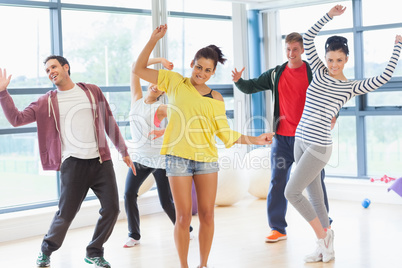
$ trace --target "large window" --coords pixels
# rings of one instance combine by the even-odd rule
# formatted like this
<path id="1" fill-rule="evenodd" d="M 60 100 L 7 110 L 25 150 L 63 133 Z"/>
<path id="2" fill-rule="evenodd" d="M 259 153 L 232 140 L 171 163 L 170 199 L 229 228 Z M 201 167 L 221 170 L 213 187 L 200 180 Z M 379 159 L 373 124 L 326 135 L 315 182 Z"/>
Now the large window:
<path id="1" fill-rule="evenodd" d="M 0 11 L 0 23 L 4 26 L 2 31 L 3 35 L 0 52 L 1 68 L 6 68 L 8 73 L 14 75 L 9 88 L 46 87 L 52 86 L 47 78 L 44 71 L 42 61 L 50 52 L 50 28 L 49 11 L 45 9 L 36 9 L 20 7 L 1 6 Z"/>
<path id="2" fill-rule="evenodd" d="M 167 0 L 168 20 L 168 31 L 167 35 L 168 43 L 168 59 L 174 63 L 174 71 L 181 73 L 185 77 L 191 76 L 191 69 L 190 65 L 197 51 L 202 48 L 212 44 L 219 47 L 227 60 L 223 65 L 218 63 L 215 75 L 208 81 L 208 85 L 213 89 L 218 91 L 223 95 L 227 112 L 228 119 L 233 119 L 233 108 L 234 104 L 233 91 L 231 72 L 234 69 L 233 64 L 234 59 L 233 50 L 233 29 L 231 15 L 231 3 L 207 0 L 201 5 L 197 2 L 186 1 L 182 0 Z"/>
<path id="3" fill-rule="evenodd" d="M 284 9 L 279 11 L 280 19 L 280 28 L 283 35 L 294 32 L 304 33 L 315 23 L 327 12 L 334 6 L 334 3 L 327 4 L 322 4 L 303 7 Z M 353 28 L 353 20 L 352 1 L 339 1 L 339 4 L 343 5 L 347 8 L 347 12 L 343 14 L 341 19 L 339 17 L 330 22 L 324 27 L 323 31 L 343 29 Z"/>
<path id="4" fill-rule="evenodd" d="M 61 2 L 66 3 L 74 4 L 89 5 L 119 7 L 126 8 L 145 9 L 150 10 L 151 8 L 152 1 L 137 1 L 117 0 L 99 0 L 95 1 L 91 0 L 61 0 Z"/>
<path id="5" fill-rule="evenodd" d="M 366 119 L 367 124 L 366 128 L 367 132 L 367 151 L 368 175 L 373 176 L 386 174 L 386 175 L 399 177 L 402 172 L 402 167 L 400 163 L 402 162 L 402 116 L 368 116 Z"/>
<path id="6" fill-rule="evenodd" d="M 8 209 L 15 206 L 28 205 L 32 205 L 47 201 L 56 200 L 58 195 L 56 173 L 49 171 L 43 171 L 40 162 L 38 150 L 37 138 L 35 133 L 0 135 L 0 142 L 1 146 L 0 151 L 0 208 L 4 209 Z"/>
<path id="7" fill-rule="evenodd" d="M 72 77 L 73 81 L 81 81 L 95 84 L 101 87 L 105 91 L 111 91 L 104 93 L 107 97 L 115 118 L 121 121 L 127 120 L 130 108 L 129 95 L 127 86 L 130 82 L 131 65 L 135 61 L 149 37 L 152 27 L 151 17 L 150 14 L 134 14 L 70 10 L 62 10 L 63 40 L 63 53 L 65 57 L 69 59 L 72 71 Z M 127 140 L 131 136 L 125 136 Z M 125 134 L 126 129 L 122 128 Z M 82 29 L 77 32 L 77 28 Z"/>
<path id="8" fill-rule="evenodd" d="M 401 23 L 400 14 L 400 10 L 397 2 L 393 0 L 382 0 L 380 3 L 376 0 L 361 0 L 362 4 L 362 17 L 364 26 L 369 26 L 382 25 L 396 23 Z"/>
<path id="9" fill-rule="evenodd" d="M 386 29 L 366 31 L 363 33 L 364 55 L 364 76 L 367 77 L 377 76 L 383 72 L 388 62 L 392 55 L 395 42 L 395 36 L 402 32 L 402 28 L 392 28 L 390 29 Z M 394 73 L 394 77 L 402 77 L 402 67 L 399 63 Z"/>
<path id="10" fill-rule="evenodd" d="M 215 75 L 211 79 L 210 83 L 215 84 L 231 84 L 231 72 L 233 69 L 233 42 L 231 14 L 231 4 L 214 1 L 203 1 L 202 5 L 196 2 L 180 0 L 172 0 L 167 3 L 167 8 L 169 12 L 168 23 L 168 58 L 175 63 L 175 70 L 187 77 L 191 75 L 191 69 L 190 65 L 197 51 L 204 47 L 212 44 L 218 46 L 222 51 L 227 61 L 224 65 L 218 64 Z M 190 13 L 182 13 L 184 12 L 192 12 Z"/>
<path id="11" fill-rule="evenodd" d="M 402 158 L 402 148 L 400 144 L 401 135 L 399 134 L 401 130 L 402 108 L 401 100 L 402 92 L 402 67 L 399 60 L 399 63 L 390 82 L 385 85 L 374 92 L 368 94 L 361 98 L 361 108 L 358 112 L 358 118 L 359 122 L 365 129 L 365 147 L 366 155 L 358 154 L 359 157 L 365 157 L 367 163 L 364 167 L 366 177 L 377 177 L 386 174 L 390 176 L 394 176 L 399 177 L 401 170 L 399 163 Z M 362 42 L 364 46 L 363 61 L 364 78 L 376 76 L 383 72 L 391 56 L 396 34 L 401 34 L 402 28 L 402 23 L 397 15 L 398 9 L 390 8 L 395 2 L 388 0 L 382 1 L 380 6 L 377 1 L 369 0 L 361 1 L 362 13 Z M 387 14 L 383 16 L 378 16 L 378 14 Z"/>
<path id="12" fill-rule="evenodd" d="M 176 12 L 193 13 L 204 14 L 207 16 L 213 15 L 217 15 L 222 16 L 222 15 L 231 16 L 232 14 L 232 8 L 231 3 L 213 0 L 203 0 L 202 3 L 194 1 L 182 0 L 168 0 L 167 3 L 169 12 Z"/>
<path id="13" fill-rule="evenodd" d="M 335 174 L 345 176 L 357 176 L 357 161 L 356 156 L 357 152 L 356 137 L 356 122 L 355 117 L 349 116 L 340 116 L 337 121 L 337 123 L 332 131 L 333 147 L 332 155 L 330 160 L 325 168 L 327 174 Z"/>
<path id="14" fill-rule="evenodd" d="M 1 68 L 6 68 L 13 78 L 8 88 L 18 109 L 22 110 L 44 93 L 54 88 L 44 71 L 43 60 L 51 54 L 62 54 L 70 61 L 72 81 L 93 83 L 102 88 L 125 139 L 131 139 L 128 121 L 130 102 L 129 83 L 131 67 L 151 35 L 153 29 L 152 20 L 159 17 L 160 13 L 152 12 L 152 1 L 100 0 L 18 1 L 18 6 L 11 0 L 0 0 L 0 23 L 3 27 L 2 34 L 5 38 L 0 45 Z M 213 43 L 221 47 L 229 62 L 219 67 L 211 85 L 214 89 L 221 91 L 227 101 L 227 109 L 233 109 L 233 92 L 230 73 L 233 61 L 232 42 L 231 2 L 204 1 L 202 5 L 188 1 L 167 0 L 169 30 L 166 48 L 168 58 L 175 63 L 175 70 L 189 76 L 189 66 L 196 49 Z M 39 156 L 35 123 L 15 128 L 11 126 L 4 116 L 0 116 L 0 213 L 51 205 L 56 204 L 59 196 L 58 172 L 42 171 Z M 118 178 L 119 188 L 124 188 L 124 178 Z"/>
<path id="15" fill-rule="evenodd" d="M 213 20 L 208 20 L 197 18 L 183 18 L 169 17 L 168 22 L 169 26 L 168 41 L 168 52 L 169 58 L 175 65 L 175 69 L 187 77 L 191 75 L 191 69 L 190 65 L 197 51 L 202 48 L 212 44 L 220 48 L 227 60 L 224 65 L 218 64 L 215 74 L 208 83 L 219 84 L 227 84 L 231 83 L 231 72 L 233 69 L 233 63 L 232 26 L 232 22 L 229 20 L 225 20 L 217 22 Z M 206 30 L 202 31 L 194 30 L 195 29 L 211 29 L 215 29 L 215 31 Z"/>

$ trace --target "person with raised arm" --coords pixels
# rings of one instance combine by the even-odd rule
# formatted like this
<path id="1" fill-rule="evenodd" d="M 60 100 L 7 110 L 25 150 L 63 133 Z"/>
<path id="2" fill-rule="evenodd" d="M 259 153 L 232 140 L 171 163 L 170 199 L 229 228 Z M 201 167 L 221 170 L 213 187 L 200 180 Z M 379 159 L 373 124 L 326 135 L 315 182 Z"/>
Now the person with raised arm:
<path id="1" fill-rule="evenodd" d="M 310 225 L 314 231 L 317 239 L 317 246 L 315 251 L 305 257 L 305 262 L 329 262 L 335 258 L 334 244 L 334 231 L 330 228 L 327 211 L 325 207 L 320 176 L 320 171 L 328 162 L 332 153 L 331 120 L 339 111 L 345 103 L 355 96 L 365 94 L 374 90 L 387 83 L 391 78 L 398 62 L 402 45 L 402 39 L 401 35 L 396 35 L 395 42 L 391 57 L 383 73 L 378 76 L 362 80 L 348 80 L 343 73 L 344 67 L 348 60 L 349 51 L 347 39 L 341 36 L 330 36 L 325 43 L 325 65 L 318 56 L 314 42 L 315 38 L 323 27 L 336 16 L 342 15 L 346 8 L 341 5 L 336 5 L 304 34 L 304 44 L 308 61 L 313 71 L 313 79 L 308 88 L 305 105 L 301 119 L 296 130 L 296 137 L 294 153 L 297 165 L 285 189 L 285 196 Z M 309 196 L 309 200 L 302 195 L 305 188 Z"/>
<path id="2" fill-rule="evenodd" d="M 215 136 L 222 140 L 226 147 L 231 147 L 234 143 L 266 145 L 271 143 L 274 133 L 264 133 L 257 137 L 243 135 L 230 129 L 227 120 L 223 96 L 218 92 L 209 88 L 206 84 L 215 72 L 218 63 L 223 64 L 226 60 L 218 46 L 212 45 L 202 48 L 196 53 L 190 64 L 192 70 L 191 77 L 187 78 L 175 72 L 167 70 L 154 70 L 147 67 L 147 62 L 156 44 L 165 34 L 167 30 L 167 24 L 158 26 L 153 32 L 150 39 L 139 56 L 134 71 L 139 77 L 151 83 L 157 84 L 159 89 L 166 92 L 169 100 L 168 111 L 168 124 L 165 132 L 161 154 L 166 155 L 166 169 L 172 192 L 176 210 L 176 222 L 174 232 L 174 237 L 181 268 L 188 268 L 189 235 L 188 231 L 192 217 L 192 201 L 191 197 L 192 183 L 194 181 L 197 195 L 199 224 L 199 244 L 200 258 L 199 267 L 207 267 L 208 260 L 214 235 L 214 209 L 217 189 L 218 165 L 218 156 Z"/>
<path id="3" fill-rule="evenodd" d="M 165 157 L 159 153 L 162 146 L 163 134 L 164 128 L 160 128 L 161 122 L 167 115 L 167 106 L 160 100 L 165 92 L 159 90 L 155 84 L 149 84 L 147 93 L 144 97 L 140 82 L 140 78 L 134 74 L 135 61 L 132 65 L 130 89 L 131 91 L 131 108 L 129 113 L 132 142 L 135 148 L 134 153 L 130 155 L 137 172 L 135 176 L 131 170 L 127 171 L 124 199 L 129 231 L 128 237 L 124 245 L 125 249 L 140 244 L 140 218 L 138 206 L 138 192 L 141 186 L 148 176 L 152 173 L 156 183 L 159 199 L 161 206 L 174 225 L 176 218 L 175 213 L 175 209 L 169 183 L 165 168 Z M 173 63 L 164 58 L 154 58 L 148 60 L 148 66 L 160 63 L 168 70 L 173 70 Z M 193 230 L 190 225 L 190 232 Z M 162 135 L 155 135 L 158 133 Z M 150 133 L 155 136 L 149 135 Z"/>
<path id="4" fill-rule="evenodd" d="M 302 35 L 296 32 L 292 32 L 287 35 L 285 39 L 285 50 L 288 61 L 264 72 L 259 77 L 248 80 L 241 78 L 243 72 L 245 68 L 239 71 L 235 68 L 232 72 L 232 78 L 237 88 L 243 93 L 248 94 L 269 90 L 272 92 L 273 104 L 273 129 L 276 135 L 271 146 L 271 180 L 267 197 L 267 214 L 268 222 L 271 232 L 265 238 L 265 242 L 273 243 L 287 239 L 286 227 L 288 226 L 286 219 L 287 206 L 288 204 L 284 194 L 285 188 L 290 176 L 291 171 L 294 161 L 294 146 L 296 129 L 302 114 L 305 102 L 307 88 L 312 79 L 312 72 L 309 64 L 301 59 L 304 52 Z M 326 190 L 324 182 L 325 174 L 324 168 L 321 172 L 322 185 L 327 211 L 329 208 Z M 335 125 L 336 119 L 334 116 L 333 122 Z"/>
<path id="5" fill-rule="evenodd" d="M 20 126 L 36 122 L 37 126 L 39 150 L 43 169 L 60 171 L 60 196 L 58 204 L 58 209 L 47 233 L 44 237 L 36 263 L 38 267 L 50 267 L 50 255 L 61 247 L 69 227 L 79 210 L 89 190 L 91 188 L 101 203 L 100 215 L 93 234 L 92 240 L 87 247 L 85 262 L 92 264 L 96 267 L 110 268 L 111 264 L 104 259 L 104 250 L 103 245 L 111 235 L 119 213 L 119 201 L 115 173 L 105 132 L 127 164 L 135 175 L 136 171 L 129 155 L 123 138 L 107 101 L 100 88 L 96 85 L 83 83 L 74 83 L 70 76 L 70 65 L 66 58 L 61 56 L 51 55 L 44 60 L 46 75 L 57 88 L 41 96 L 22 111 L 18 110 L 7 90 L 11 77 L 6 75 L 6 70 L 0 70 L 0 103 L 7 119 L 14 127 Z"/>

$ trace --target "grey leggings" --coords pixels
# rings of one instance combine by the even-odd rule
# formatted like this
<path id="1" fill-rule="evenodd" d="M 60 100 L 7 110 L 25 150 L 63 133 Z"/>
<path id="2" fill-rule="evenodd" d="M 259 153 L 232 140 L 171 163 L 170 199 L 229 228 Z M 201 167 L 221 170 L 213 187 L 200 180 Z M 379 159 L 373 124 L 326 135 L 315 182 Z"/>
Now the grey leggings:
<path id="1" fill-rule="evenodd" d="M 318 216 L 323 228 L 329 227 L 329 220 L 327 211 L 324 202 L 324 197 L 321 182 L 321 171 L 325 166 L 329 160 L 332 152 L 332 146 L 322 146 L 310 144 L 300 140 L 296 139 L 294 147 L 294 152 L 296 167 L 287 184 L 285 191 L 285 196 L 288 200 L 309 223 Z M 302 193 L 304 189 L 306 189 L 309 197 L 309 201 Z"/>

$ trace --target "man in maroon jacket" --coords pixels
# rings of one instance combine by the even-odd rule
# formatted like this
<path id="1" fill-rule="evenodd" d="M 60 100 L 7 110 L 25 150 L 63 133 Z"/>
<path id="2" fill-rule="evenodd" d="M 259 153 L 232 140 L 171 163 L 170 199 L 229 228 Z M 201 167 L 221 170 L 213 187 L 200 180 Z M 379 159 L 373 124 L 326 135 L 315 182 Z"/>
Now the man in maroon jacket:
<path id="1" fill-rule="evenodd" d="M 0 70 L 0 102 L 7 120 L 15 127 L 37 122 L 39 148 L 42 166 L 44 170 L 60 170 L 60 192 L 59 209 L 55 215 L 48 232 L 44 237 L 37 262 L 38 267 L 50 267 L 50 254 L 60 248 L 70 225 L 78 211 L 90 188 L 101 202 L 100 217 L 95 228 L 92 240 L 87 247 L 87 251 L 85 261 L 99 267 L 111 268 L 110 264 L 103 258 L 104 253 L 103 246 L 111 234 L 119 213 L 119 205 L 116 181 L 111 157 L 106 138 L 105 132 L 122 156 L 124 161 L 135 173 L 135 169 L 128 154 L 126 145 L 106 99 L 100 89 L 94 85 L 82 83 L 75 84 L 70 77 L 70 65 L 64 57 L 51 55 L 44 62 L 47 75 L 57 88 L 44 94 L 22 111 L 17 109 L 7 89 L 11 79 L 11 75 L 7 77 L 6 71 Z"/>

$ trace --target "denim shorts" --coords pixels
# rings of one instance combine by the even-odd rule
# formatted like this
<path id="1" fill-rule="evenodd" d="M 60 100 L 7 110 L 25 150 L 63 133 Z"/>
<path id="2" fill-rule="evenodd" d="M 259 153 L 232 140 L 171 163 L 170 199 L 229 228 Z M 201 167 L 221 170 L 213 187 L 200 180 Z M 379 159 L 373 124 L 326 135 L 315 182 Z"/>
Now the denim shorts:
<path id="1" fill-rule="evenodd" d="M 201 162 L 183 158 L 171 155 L 166 155 L 166 176 L 189 176 L 205 174 L 219 172 L 219 166 L 218 162 Z"/>

